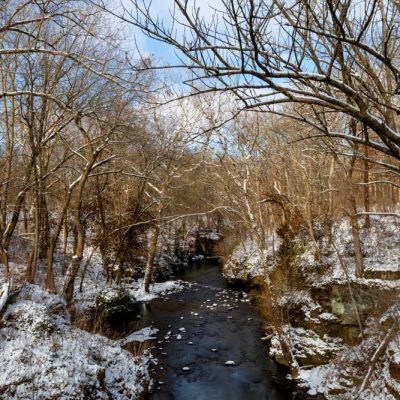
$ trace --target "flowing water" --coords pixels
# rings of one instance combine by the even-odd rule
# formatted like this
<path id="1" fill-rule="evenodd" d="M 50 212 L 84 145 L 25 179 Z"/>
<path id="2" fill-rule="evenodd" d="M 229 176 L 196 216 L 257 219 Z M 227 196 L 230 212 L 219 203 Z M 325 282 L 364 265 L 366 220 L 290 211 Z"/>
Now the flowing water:
<path id="1" fill-rule="evenodd" d="M 257 311 L 242 293 L 229 289 L 216 263 L 207 262 L 190 268 L 180 278 L 189 283 L 188 287 L 181 292 L 172 294 L 166 299 L 156 299 L 143 306 L 141 325 L 146 326 L 152 325 L 160 330 L 156 340 L 151 343 L 156 347 L 151 351 L 158 359 L 158 364 L 155 368 L 155 376 L 160 381 L 148 398 L 154 400 L 168 399 L 179 400 L 250 400 L 254 399 L 285 400 L 293 399 L 293 387 L 285 377 L 287 373 L 267 356 L 267 347 L 260 339 L 263 333 Z M 228 361 L 234 361 L 234 366 L 224 365 Z"/>

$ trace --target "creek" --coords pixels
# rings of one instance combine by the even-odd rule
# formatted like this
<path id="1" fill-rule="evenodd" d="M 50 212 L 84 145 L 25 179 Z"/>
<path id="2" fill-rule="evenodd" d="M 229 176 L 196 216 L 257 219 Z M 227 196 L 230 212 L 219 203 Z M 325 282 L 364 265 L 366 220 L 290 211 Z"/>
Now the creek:
<path id="1" fill-rule="evenodd" d="M 152 400 L 170 399 L 177 400 L 249 400 L 257 399 L 286 400 L 295 398 L 293 385 L 286 379 L 287 371 L 268 357 L 267 346 L 260 340 L 263 335 L 262 324 L 256 308 L 249 300 L 245 293 L 230 289 L 222 275 L 217 263 L 208 261 L 189 268 L 179 278 L 185 281 L 187 286 L 184 290 L 171 294 L 165 298 L 159 298 L 143 304 L 141 326 L 151 325 L 160 330 L 156 341 L 152 341 L 152 353 L 158 360 L 155 370 L 156 386 L 148 398 Z M 235 365 L 225 365 L 227 361 L 233 363 Z"/>

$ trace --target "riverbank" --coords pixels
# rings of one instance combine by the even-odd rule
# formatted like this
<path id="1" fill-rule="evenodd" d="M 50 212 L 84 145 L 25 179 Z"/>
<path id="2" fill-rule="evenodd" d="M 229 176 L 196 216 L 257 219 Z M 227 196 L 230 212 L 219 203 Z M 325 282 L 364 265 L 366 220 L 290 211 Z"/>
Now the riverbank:
<path id="1" fill-rule="evenodd" d="M 286 339 L 287 349 L 295 362 L 299 386 L 312 395 L 320 394 L 331 400 L 352 399 L 356 397 L 366 400 L 394 400 L 400 397 L 399 370 L 400 339 L 398 331 L 400 287 L 400 261 L 399 222 L 394 218 L 371 218 L 371 226 L 361 232 L 364 272 L 362 277 L 356 274 L 354 246 L 350 226 L 345 219 L 333 224 L 331 236 L 323 226 L 314 226 L 316 242 L 311 241 L 306 230 L 300 230 L 288 240 L 276 236 L 269 240 L 268 252 L 261 253 L 253 241 L 246 239 L 237 247 L 224 267 L 224 274 L 228 280 L 254 286 L 261 288 L 258 304 L 263 313 L 266 336 L 270 343 L 269 355 L 281 364 L 289 365 L 287 354 L 282 349 L 282 337 Z M 273 293 L 267 287 L 264 276 L 265 269 L 268 273 Z M 276 313 L 283 316 L 278 321 L 275 317 Z M 263 268 L 262 257 L 266 262 Z"/>
<path id="2" fill-rule="evenodd" d="M 133 282 L 122 287 L 108 286 L 100 264 L 92 257 L 81 292 L 77 281 L 74 302 L 68 306 L 62 296 L 51 293 L 38 284 L 30 284 L 24 281 L 25 265 L 11 263 L 14 273 L 14 286 L 0 321 L 0 398 L 10 400 L 40 399 L 116 399 L 120 400 L 141 399 L 147 394 L 153 383 L 150 370 L 154 362 L 152 354 L 143 347 L 129 345 L 138 338 L 129 337 L 141 303 L 182 289 L 184 285 L 177 280 L 153 284 L 150 293 L 143 293 L 141 282 Z M 0 289 L 3 280 L 0 273 Z M 44 273 L 41 268 L 37 274 Z M 120 340 L 127 335 L 128 339 Z"/>

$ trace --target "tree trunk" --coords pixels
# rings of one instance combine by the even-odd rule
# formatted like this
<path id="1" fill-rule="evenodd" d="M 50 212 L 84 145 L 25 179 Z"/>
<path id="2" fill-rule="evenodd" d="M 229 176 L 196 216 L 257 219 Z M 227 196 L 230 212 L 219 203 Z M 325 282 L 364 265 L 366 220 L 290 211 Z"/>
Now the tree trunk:
<path id="1" fill-rule="evenodd" d="M 69 232 L 68 223 L 68 211 L 67 211 L 63 221 L 63 240 L 62 257 L 61 262 L 62 274 L 64 275 L 66 271 L 66 260 L 68 241 Z"/>
<path id="2" fill-rule="evenodd" d="M 54 271 L 53 267 L 54 261 L 54 250 L 55 252 L 54 244 L 54 240 L 51 240 L 49 245 L 47 259 L 47 269 L 45 285 L 48 290 L 55 293 L 56 291 L 54 276 Z"/>
<path id="3" fill-rule="evenodd" d="M 79 287 L 79 291 L 82 292 L 83 290 L 83 284 L 86 274 L 87 268 L 88 268 L 93 255 L 95 253 L 96 249 L 97 248 L 93 248 L 93 249 L 89 257 L 85 263 L 84 267 L 82 272 L 80 285 Z"/>
<path id="4" fill-rule="evenodd" d="M 329 240 L 329 244 L 331 244 L 333 240 L 333 224 L 334 206 L 334 202 L 333 193 L 334 189 L 333 184 L 333 177 L 335 169 L 334 170 L 335 164 L 335 160 L 333 157 L 331 160 L 328 182 L 329 198 L 329 205 L 328 218 Z"/>
<path id="5" fill-rule="evenodd" d="M 25 174 L 23 184 L 25 185 L 17 195 L 13 209 L 11 213 L 11 217 L 9 221 L 6 225 L 5 229 L 2 233 L 1 240 L 1 249 L 4 266 L 6 277 L 10 277 L 9 270 L 9 257 L 8 252 L 11 239 L 16 227 L 19 220 L 21 210 L 24 203 L 25 198 L 27 191 L 29 187 L 27 184 L 31 175 L 32 170 L 35 160 L 35 156 L 33 156 L 25 170 Z"/>
<path id="6" fill-rule="evenodd" d="M 381 358 L 385 352 L 390 342 L 398 331 L 398 321 L 394 321 L 393 325 L 392 325 L 381 342 L 378 346 L 369 362 L 368 370 L 366 375 L 357 394 L 356 399 L 360 398 L 361 395 L 368 386 L 369 382 L 374 370 L 375 366 Z"/>
<path id="7" fill-rule="evenodd" d="M 352 178 L 353 172 L 354 171 L 355 157 L 353 156 L 351 160 L 349 169 L 347 173 L 347 186 L 349 202 L 350 207 L 350 211 L 348 215 L 351 227 L 352 234 L 354 246 L 356 270 L 355 271 L 357 277 L 362 277 L 363 273 L 363 260 L 361 243 L 360 234 L 360 229 L 358 224 L 357 215 L 357 207 Z"/>
<path id="8" fill-rule="evenodd" d="M 43 260 L 47 255 L 47 250 L 49 246 L 50 238 L 50 226 L 49 215 L 46 197 L 42 191 L 39 195 L 40 204 L 39 213 L 40 226 L 39 235 L 39 247 L 38 256 L 39 260 Z"/>
<path id="9" fill-rule="evenodd" d="M 284 332 L 278 327 L 277 332 L 278 330 L 278 337 L 283 355 L 289 367 L 292 379 L 298 379 L 299 377 L 299 372 L 300 368 L 298 363 L 293 353 L 291 345 L 286 339 L 286 336 Z"/>
<path id="10" fill-rule="evenodd" d="M 77 274 L 79 270 L 80 264 L 82 257 L 77 256 L 79 255 L 74 255 L 71 260 L 70 264 L 67 270 L 64 282 L 63 294 L 68 304 L 72 302 L 74 291 L 74 285 Z"/>
<path id="11" fill-rule="evenodd" d="M 8 253 L 6 250 L 2 249 L 0 251 L 1 260 L 3 265 L 4 273 L 6 280 L 10 280 L 10 275 L 9 262 L 9 258 Z"/>
<path id="12" fill-rule="evenodd" d="M 355 256 L 356 270 L 356 277 L 363 277 L 363 260 L 361 243 L 360 236 L 360 231 L 356 215 L 357 211 L 356 209 L 354 196 L 352 196 L 352 201 L 351 212 L 349 213 L 349 217 L 351 226 L 352 234 L 354 245 Z"/>
<path id="13" fill-rule="evenodd" d="M 85 243 L 85 235 L 82 217 L 82 201 L 84 188 L 90 173 L 94 167 L 97 157 L 101 154 L 102 147 L 99 147 L 93 151 L 91 160 L 87 163 L 78 180 L 76 180 L 78 186 L 75 200 L 73 203 L 74 207 L 73 208 L 74 234 L 75 234 L 74 241 L 74 253 L 69 266 L 66 272 L 64 283 L 63 293 L 67 303 L 71 302 L 73 297 L 75 280 L 77 276 L 83 255 Z M 86 142 L 90 142 L 88 136 L 82 125 L 82 122 L 78 116 L 75 121 L 78 128 L 83 134 Z"/>
<path id="14" fill-rule="evenodd" d="M 66 274 L 64 280 L 64 284 L 63 293 L 67 303 L 71 302 L 73 297 L 75 280 L 78 273 L 81 261 L 83 259 L 83 255 L 85 242 L 85 234 L 82 220 L 81 216 L 82 210 L 82 200 L 83 188 L 87 177 L 89 172 L 89 168 L 85 173 L 85 178 L 82 178 L 78 192 L 74 212 L 74 231 L 75 235 L 74 240 L 74 247 L 73 256 L 69 265 L 67 269 Z"/>
<path id="15" fill-rule="evenodd" d="M 3 292 L 1 296 L 0 297 L 0 315 L 6 309 L 7 303 L 9 299 L 10 292 L 13 284 L 12 279 L 9 279 L 3 286 Z"/>
<path id="16" fill-rule="evenodd" d="M 25 202 L 26 202 L 26 199 L 24 199 L 24 202 L 22 208 L 23 213 L 23 217 L 24 233 L 26 234 L 29 232 L 28 219 L 29 221 L 28 212 Z"/>
<path id="17" fill-rule="evenodd" d="M 83 259 L 84 245 L 84 231 L 83 224 L 81 220 L 81 207 L 80 200 L 76 210 L 75 211 L 75 217 L 74 219 L 76 236 L 75 238 L 74 253 L 68 268 L 65 275 L 63 293 L 67 303 L 71 302 L 73 297 L 75 280 L 78 273 L 81 261 Z"/>
<path id="18" fill-rule="evenodd" d="M 151 234 L 152 236 L 146 266 L 144 280 L 144 288 L 145 292 L 149 292 L 150 283 L 151 283 L 153 271 L 153 264 L 156 253 L 159 234 L 160 229 L 159 228 L 157 221 L 153 226 L 151 230 Z"/>
<path id="19" fill-rule="evenodd" d="M 116 275 L 116 284 L 119 285 L 121 284 L 121 282 L 124 272 L 124 264 L 122 260 L 120 260 L 118 264 L 118 267 Z"/>
<path id="20" fill-rule="evenodd" d="M 370 209 L 370 205 L 369 185 L 369 170 L 370 168 L 368 160 L 364 160 L 364 169 L 363 173 L 364 187 L 364 206 L 365 212 L 369 213 Z M 370 216 L 367 214 L 365 216 L 364 223 L 364 227 L 367 229 L 371 228 L 370 227 Z M 366 155 L 368 154 L 366 151 Z"/>
<path id="21" fill-rule="evenodd" d="M 39 212 L 40 205 L 39 200 L 39 195 L 40 194 L 36 193 L 35 219 L 34 228 L 35 233 L 34 234 L 34 238 L 33 242 L 31 255 L 26 271 L 26 280 L 30 283 L 34 283 L 35 279 L 37 265 L 38 257 L 39 244 L 40 228 L 39 219 L 40 221 Z"/>
<path id="22" fill-rule="evenodd" d="M 266 297 L 270 303 L 271 313 L 273 328 L 277 336 L 283 356 L 287 365 L 289 366 L 291 377 L 296 380 L 299 376 L 299 372 L 300 368 L 298 363 L 295 357 L 293 352 L 290 334 L 290 330 L 287 332 L 284 331 L 285 321 L 283 317 L 282 307 L 277 302 L 274 290 L 276 290 L 269 284 L 265 285 L 266 293 Z M 288 329 L 290 329 L 290 324 L 286 322 Z"/>
<path id="23" fill-rule="evenodd" d="M 312 212 L 310 203 L 310 199 L 309 199 L 306 206 L 307 210 L 307 222 L 309 233 L 311 237 L 313 244 L 317 261 L 321 261 L 321 252 L 317 241 L 315 235 L 314 228 L 312 220 L 313 220 L 312 216 Z"/>
<path id="24" fill-rule="evenodd" d="M 55 292 L 56 290 L 54 278 L 54 270 L 53 266 L 54 262 L 54 253 L 56 249 L 58 241 L 63 225 L 65 230 L 64 247 L 62 262 L 62 269 L 64 269 L 64 261 L 66 249 L 68 233 L 67 226 L 67 213 L 68 207 L 70 203 L 71 198 L 74 187 L 79 183 L 79 179 L 72 184 L 70 186 L 62 209 L 51 239 L 49 242 L 47 254 L 47 267 L 46 282 L 46 286 L 50 291 Z"/>

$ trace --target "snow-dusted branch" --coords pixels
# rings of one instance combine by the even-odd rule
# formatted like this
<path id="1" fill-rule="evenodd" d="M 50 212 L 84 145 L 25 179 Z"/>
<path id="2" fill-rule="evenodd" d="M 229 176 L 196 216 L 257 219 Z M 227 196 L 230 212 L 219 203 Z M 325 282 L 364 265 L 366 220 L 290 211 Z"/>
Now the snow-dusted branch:
<path id="1" fill-rule="evenodd" d="M 374 216 L 391 217 L 400 218 L 400 214 L 391 212 L 357 212 L 356 216 L 363 216 L 367 215 Z"/>

